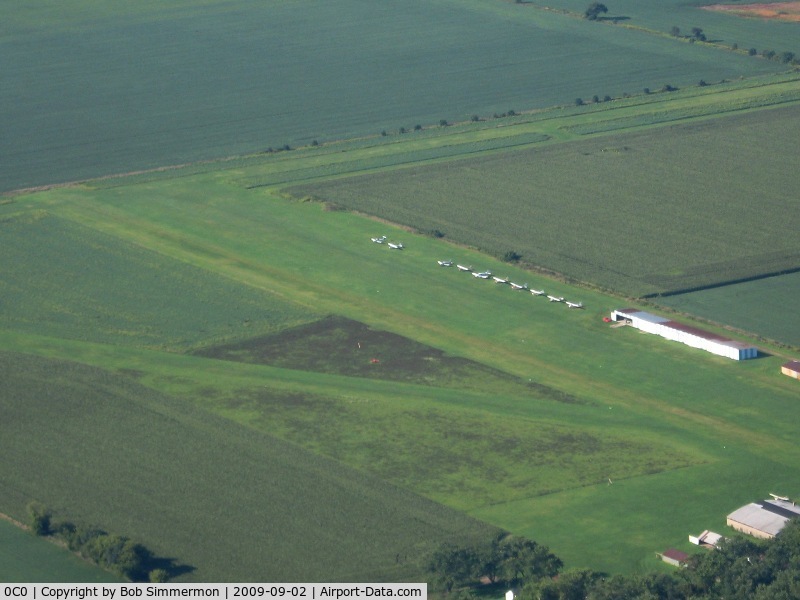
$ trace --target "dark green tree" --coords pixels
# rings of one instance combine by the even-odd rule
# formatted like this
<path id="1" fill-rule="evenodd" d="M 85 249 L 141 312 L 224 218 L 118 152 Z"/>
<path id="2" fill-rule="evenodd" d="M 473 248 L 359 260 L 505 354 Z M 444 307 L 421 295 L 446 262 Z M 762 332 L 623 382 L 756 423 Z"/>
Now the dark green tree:
<path id="1" fill-rule="evenodd" d="M 601 578 L 600 574 L 587 569 L 575 569 L 562 572 L 556 580 L 552 578 L 530 583 L 523 588 L 519 595 L 521 600 L 586 600 L 595 582 Z"/>
<path id="2" fill-rule="evenodd" d="M 496 559 L 499 578 L 505 582 L 509 587 L 519 586 L 528 581 L 540 580 L 544 578 L 551 578 L 558 574 L 563 565 L 562 561 L 545 546 L 540 545 L 531 540 L 515 537 L 504 540 L 498 545 Z"/>
<path id="3" fill-rule="evenodd" d="M 51 513 L 44 505 L 38 502 L 30 502 L 27 507 L 29 511 L 31 532 L 38 536 L 46 536 L 52 534 L 51 525 Z"/>
<path id="4" fill-rule="evenodd" d="M 433 577 L 435 585 L 448 593 L 455 587 L 461 587 L 472 583 L 477 579 L 475 574 L 480 565 L 481 559 L 474 548 L 458 547 L 451 544 L 445 544 L 434 553 L 428 561 L 427 570 Z"/>
<path id="5" fill-rule="evenodd" d="M 603 4 L 598 2 L 594 2 L 589 5 L 584 14 L 584 17 L 589 20 L 596 20 L 599 18 L 600 14 L 604 14 L 608 12 L 608 8 Z"/>

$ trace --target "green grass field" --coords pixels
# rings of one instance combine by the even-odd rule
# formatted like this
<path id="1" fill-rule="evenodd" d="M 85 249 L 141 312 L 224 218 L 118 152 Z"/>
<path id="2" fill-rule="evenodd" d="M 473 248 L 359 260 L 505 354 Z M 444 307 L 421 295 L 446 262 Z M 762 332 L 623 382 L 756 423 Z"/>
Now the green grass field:
<path id="1" fill-rule="evenodd" d="M 127 423 L 153 447 L 166 447 L 161 432 L 164 411 L 185 415 L 170 444 L 169 453 L 200 470 L 223 459 L 233 476 L 261 462 L 249 439 L 270 440 L 268 448 L 347 466 L 395 490 L 410 490 L 550 546 L 570 564 L 624 573 L 649 567 L 653 551 L 682 544 L 691 530 L 713 526 L 736 506 L 771 491 L 793 495 L 798 462 L 795 438 L 797 383 L 779 375 L 780 355 L 738 364 L 628 329 L 612 330 L 600 319 L 623 300 L 524 271 L 476 251 L 312 202 L 290 202 L 265 189 L 242 185 L 262 168 L 253 166 L 124 185 L 56 189 L 16 198 L 15 212 L 40 211 L 100 233 L 104 238 L 169 257 L 189 273 L 197 269 L 248 290 L 268 290 L 270 301 L 319 314 L 341 315 L 482 365 L 470 383 L 449 388 L 447 377 L 422 385 L 411 383 L 404 365 L 384 380 L 349 376 L 329 365 L 371 359 L 348 348 L 316 373 L 301 335 L 294 351 L 295 362 L 276 367 L 147 350 L 139 344 L 93 344 L 80 339 L 58 339 L 42 324 L 42 335 L 6 328 L 1 347 L 45 359 L 75 361 L 87 388 L 98 388 L 97 379 L 136 387 L 149 402 L 111 402 L 99 413 L 69 409 L 77 419 L 59 424 L 99 437 L 108 434 L 93 421 Z M 198 568 L 189 577 L 200 580 L 259 572 L 213 559 L 212 550 L 187 535 L 172 535 L 171 521 L 220 513 L 203 502 L 220 502 L 214 477 L 197 483 L 208 500 L 191 500 L 184 518 L 177 508 L 150 524 L 145 517 L 156 507 L 146 504 L 131 515 L 127 503 L 74 505 L 44 482 L 16 472 L 18 499 L 6 489 L 2 496 L 18 510 L 32 497 L 53 505 L 71 518 L 99 522 L 118 533 L 138 537 L 159 552 Z M 435 265 L 436 258 L 452 258 L 585 303 L 581 312 Z M 237 493 L 223 523 L 231 533 L 228 544 L 250 538 L 238 533 L 252 511 L 280 511 L 280 506 L 261 507 L 258 487 Z M 140 451 L 137 468 L 155 478 L 176 468 L 160 454 Z M 393 577 L 397 552 L 373 557 L 360 574 Z M 314 554 L 302 544 L 277 568 L 282 574 Z M 324 558 L 326 577 L 356 577 L 345 564 Z M 370 242 L 369 236 L 384 234 L 407 245 L 401 253 Z M 380 515 L 382 492 L 354 510 Z M 93 459 L 76 480 L 88 483 L 91 473 L 110 468 Z M 14 452 L 26 452 L 32 442 L 23 435 L 7 442 Z M 246 451 L 244 461 L 225 454 L 233 437 Z M 393 337 L 399 355 L 387 354 L 385 368 L 403 363 L 402 345 Z M 154 500 L 170 506 L 178 491 L 170 486 Z M 62 452 L 68 472 L 81 463 L 74 452 Z M 287 494 L 301 484 L 290 478 L 273 491 Z M 222 449 L 212 458 L 196 430 Z M 685 518 L 672 518 L 675 498 L 681 498 Z M 291 522 L 297 531 L 321 533 L 307 522 Z M 701 485 L 711 472 L 716 477 L 714 486 Z M 318 511 L 334 510 L 317 497 Z M 206 344 L 213 355 L 219 343 L 210 338 Z M 70 264 L 69 252 L 52 259 Z M 574 515 L 587 514 L 576 529 Z M 89 328 L 90 314 L 77 315 Z M 126 406 L 123 416 L 105 417 Z M 443 535 L 432 532 L 428 544 Z"/>
<path id="2" fill-rule="evenodd" d="M 389 131 L 492 114 L 573 103 L 575 97 L 618 96 L 668 84 L 682 86 L 782 70 L 781 65 L 711 48 L 694 46 L 645 32 L 604 26 L 496 0 L 414 0 L 401 5 L 350 0 L 308 8 L 304 3 L 255 0 L 184 2 L 166 8 L 155 2 L 138 3 L 134 9 L 117 0 L 102 10 L 86 0 L 46 1 L 31 5 L 9 4 L 0 30 L 6 66 L 0 97 L 0 152 L 4 157 L 2 191 L 280 148 Z M 598 68 L 591 58 L 598 57 L 613 68 Z"/>

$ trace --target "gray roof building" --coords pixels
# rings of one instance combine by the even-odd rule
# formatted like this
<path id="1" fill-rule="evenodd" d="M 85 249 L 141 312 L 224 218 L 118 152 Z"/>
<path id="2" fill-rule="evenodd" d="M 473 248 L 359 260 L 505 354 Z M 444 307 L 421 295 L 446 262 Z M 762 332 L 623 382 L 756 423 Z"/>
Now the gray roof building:
<path id="1" fill-rule="evenodd" d="M 763 539 L 771 538 L 778 534 L 790 519 L 800 516 L 800 507 L 789 501 L 778 499 L 772 499 L 749 504 L 738 509 L 727 516 L 727 524 L 736 530 Z"/>

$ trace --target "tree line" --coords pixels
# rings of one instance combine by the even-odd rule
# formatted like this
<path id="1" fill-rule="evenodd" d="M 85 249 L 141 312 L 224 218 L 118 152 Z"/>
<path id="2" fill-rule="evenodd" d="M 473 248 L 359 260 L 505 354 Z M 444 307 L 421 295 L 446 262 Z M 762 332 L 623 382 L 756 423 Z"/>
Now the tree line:
<path id="1" fill-rule="evenodd" d="M 28 505 L 30 529 L 34 535 L 52 537 L 64 542 L 69 550 L 103 568 L 135 582 L 166 582 L 169 578 L 172 561 L 158 558 L 144 546 L 126 537 L 108 533 L 98 527 L 77 525 L 67 521 L 55 523 L 50 510 L 38 502 L 33 502 Z"/>

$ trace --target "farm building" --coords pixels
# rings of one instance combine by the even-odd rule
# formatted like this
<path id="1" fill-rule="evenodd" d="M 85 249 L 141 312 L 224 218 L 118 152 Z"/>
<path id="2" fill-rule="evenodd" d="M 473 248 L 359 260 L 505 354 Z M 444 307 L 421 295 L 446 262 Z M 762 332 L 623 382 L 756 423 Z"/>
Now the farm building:
<path id="1" fill-rule="evenodd" d="M 782 365 L 781 372 L 787 376 L 792 377 L 796 379 L 800 379 L 800 361 L 791 361 Z"/>
<path id="2" fill-rule="evenodd" d="M 693 544 L 700 546 L 712 548 L 716 548 L 719 543 L 724 539 L 722 535 L 705 529 L 699 536 L 695 536 L 689 535 L 689 541 Z"/>
<path id="3" fill-rule="evenodd" d="M 681 551 L 674 549 L 668 549 L 659 555 L 662 560 L 667 563 L 678 567 L 685 566 L 686 562 L 689 557 L 689 555 Z"/>
<path id="4" fill-rule="evenodd" d="M 789 520 L 800 516 L 800 507 L 787 500 L 779 499 L 770 499 L 743 506 L 727 516 L 727 524 L 735 530 L 763 539 L 773 538 L 780 532 Z"/>
<path id="5" fill-rule="evenodd" d="M 646 332 L 656 334 L 671 340 L 680 342 L 693 347 L 736 360 L 742 360 L 756 357 L 758 353 L 757 347 L 731 339 L 637 309 L 629 308 L 611 311 L 611 319 L 618 322 L 623 321 L 634 327 Z"/>

